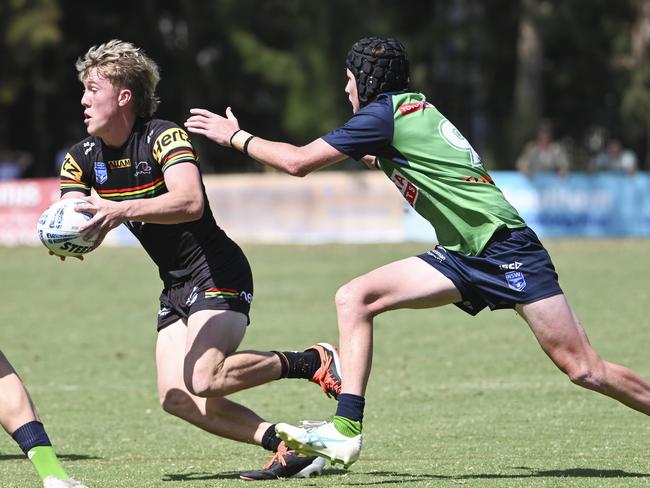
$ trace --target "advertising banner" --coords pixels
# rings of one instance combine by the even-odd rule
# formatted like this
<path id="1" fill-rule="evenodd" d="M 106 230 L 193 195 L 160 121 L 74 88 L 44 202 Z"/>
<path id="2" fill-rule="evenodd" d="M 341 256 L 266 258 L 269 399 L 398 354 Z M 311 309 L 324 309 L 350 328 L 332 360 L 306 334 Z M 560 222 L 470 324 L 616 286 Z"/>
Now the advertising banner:
<path id="1" fill-rule="evenodd" d="M 241 175 L 212 175 L 205 177 L 205 187 L 217 223 L 234 239 L 241 242 L 298 243 L 318 243 L 329 242 L 360 243 L 417 241 L 434 245 L 436 237 L 433 228 L 410 207 L 382 172 L 334 172 L 324 171 L 301 179 L 278 173 L 265 173 Z M 564 178 L 548 174 L 537 175 L 530 179 L 516 172 L 491 172 L 494 181 L 531 227 L 541 236 L 560 237 L 633 237 L 650 236 L 650 173 L 628 175 L 611 173 L 594 175 L 576 174 Z M 59 197 L 58 179 L 40 179 L 0 181 L 0 245 L 38 244 L 35 228 L 40 213 Z M 132 245 L 138 243 L 123 225 L 108 234 L 103 245 Z"/>
<path id="2" fill-rule="evenodd" d="M 577 174 L 562 177 L 552 174 L 538 174 L 530 178 L 515 172 L 493 172 L 492 175 L 495 182 L 531 227 L 541 236 L 629 237 L 650 236 L 650 173 L 640 173 L 629 175 L 621 173 Z"/>
<path id="3" fill-rule="evenodd" d="M 25 244 L 40 245 L 36 232 L 36 224 L 43 210 L 59 198 L 59 186 L 58 179 L 30 179 L 28 180 L 12 180 L 0 181 L 0 245 L 7 246 Z"/>
<path id="4" fill-rule="evenodd" d="M 402 198 L 383 173 L 375 172 L 346 173 L 342 172 L 323 172 L 298 178 L 279 173 L 213 176 L 206 178 L 206 189 L 217 223 L 236 240 L 252 242 L 314 243 L 327 242 L 399 242 L 405 239 L 403 222 L 405 214 Z"/>

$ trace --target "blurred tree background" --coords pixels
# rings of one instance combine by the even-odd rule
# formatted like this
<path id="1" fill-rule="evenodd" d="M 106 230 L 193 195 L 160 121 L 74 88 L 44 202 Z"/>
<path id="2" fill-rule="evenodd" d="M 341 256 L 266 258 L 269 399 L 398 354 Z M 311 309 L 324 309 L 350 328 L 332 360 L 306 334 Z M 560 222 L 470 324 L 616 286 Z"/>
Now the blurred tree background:
<path id="1" fill-rule="evenodd" d="M 245 129 L 267 138 L 306 143 L 346 121 L 351 111 L 345 92 L 344 58 L 352 42 L 370 34 L 397 37 L 406 45 L 412 62 L 412 88 L 423 93 L 467 136 L 491 169 L 512 169 L 517 155 L 543 118 L 552 120 L 556 132 L 570 147 L 575 169 L 580 169 L 605 133 L 615 134 L 640 155 L 642 169 L 649 169 L 650 101 L 650 0 L 440 0 L 391 2 L 375 0 L 311 2 L 296 0 L 144 0 L 136 1 L 96 0 L 84 3 L 62 0 L 0 0 L 0 150 L 23 150 L 35 156 L 27 176 L 55 176 L 56 152 L 85 137 L 80 100 L 82 92 L 73 64 L 91 46 L 117 37 L 137 44 L 160 64 L 162 75 L 159 93 L 162 103 L 157 116 L 183 123 L 191 107 L 204 107 L 221 114 L 230 104 Z M 259 170 L 259 166 L 236 153 L 194 137 L 206 172 Z"/>

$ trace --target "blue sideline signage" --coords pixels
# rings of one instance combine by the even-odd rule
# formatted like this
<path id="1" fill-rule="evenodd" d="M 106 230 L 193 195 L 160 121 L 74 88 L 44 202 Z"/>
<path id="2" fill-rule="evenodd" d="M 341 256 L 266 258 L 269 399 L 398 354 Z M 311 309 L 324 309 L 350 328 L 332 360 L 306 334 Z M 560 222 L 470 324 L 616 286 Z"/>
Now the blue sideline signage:
<path id="1" fill-rule="evenodd" d="M 517 172 L 503 171 L 492 171 L 491 175 L 500 189 L 538 235 L 548 237 L 650 237 L 650 173 L 640 173 L 629 175 L 620 173 L 574 174 L 562 178 L 554 174 L 537 174 L 530 178 Z M 406 214 L 404 223 L 406 240 L 419 241 L 435 241 L 435 234 L 428 223 L 406 204 Z"/>

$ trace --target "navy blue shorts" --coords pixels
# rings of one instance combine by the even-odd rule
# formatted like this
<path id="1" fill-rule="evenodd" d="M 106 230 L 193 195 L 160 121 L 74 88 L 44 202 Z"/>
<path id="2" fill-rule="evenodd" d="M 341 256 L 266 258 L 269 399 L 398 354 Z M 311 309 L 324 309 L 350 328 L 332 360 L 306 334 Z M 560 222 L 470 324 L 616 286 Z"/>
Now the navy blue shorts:
<path id="1" fill-rule="evenodd" d="M 558 282 L 558 277 L 549 255 L 532 229 L 528 227 L 509 229 L 504 227 L 495 233 L 479 256 L 471 256 L 448 250 L 441 246 L 418 256 L 450 279 L 461 293 L 462 301 L 454 304 L 471 315 L 475 315 L 487 306 L 492 310 L 514 308 L 516 304 L 525 304 L 563 293 Z"/>

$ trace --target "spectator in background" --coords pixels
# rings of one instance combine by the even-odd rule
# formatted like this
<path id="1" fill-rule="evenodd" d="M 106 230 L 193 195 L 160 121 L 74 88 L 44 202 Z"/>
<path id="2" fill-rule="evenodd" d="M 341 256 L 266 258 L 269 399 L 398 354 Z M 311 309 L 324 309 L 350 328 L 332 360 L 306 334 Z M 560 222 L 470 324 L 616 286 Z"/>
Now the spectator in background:
<path id="1" fill-rule="evenodd" d="M 596 154 L 590 162 L 589 170 L 594 172 L 599 171 L 621 171 L 631 175 L 638 170 L 638 159 L 636 155 L 632 150 L 624 148 L 620 139 L 614 137 L 609 140 L 605 149 Z"/>
<path id="2" fill-rule="evenodd" d="M 0 150 L 0 180 L 19 179 L 32 164 L 33 159 L 31 155 L 25 152 L 13 150 Z"/>
<path id="3" fill-rule="evenodd" d="M 552 171 L 562 176 L 566 176 L 569 171 L 569 159 L 566 151 L 562 144 L 553 140 L 552 129 L 550 122 L 543 122 L 538 129 L 535 140 L 528 142 L 516 163 L 517 170 L 530 177 L 537 172 L 547 172 Z"/>

